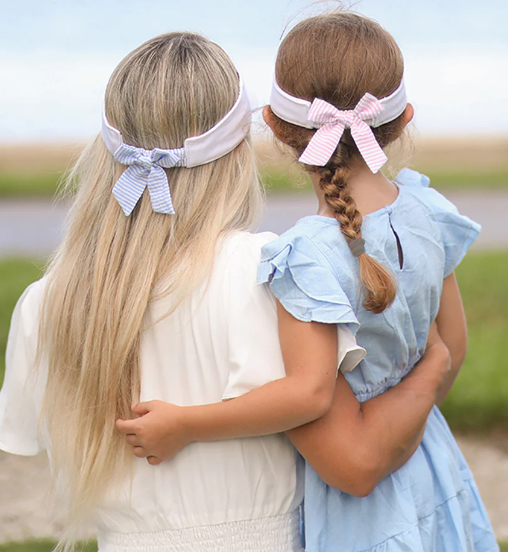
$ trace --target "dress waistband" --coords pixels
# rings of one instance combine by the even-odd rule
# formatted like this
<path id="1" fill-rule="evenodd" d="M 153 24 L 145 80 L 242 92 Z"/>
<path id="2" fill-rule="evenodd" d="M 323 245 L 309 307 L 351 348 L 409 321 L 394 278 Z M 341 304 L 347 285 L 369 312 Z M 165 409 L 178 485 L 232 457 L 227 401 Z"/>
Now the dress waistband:
<path id="1" fill-rule="evenodd" d="M 178 530 L 169 530 L 154 532 L 123 533 L 99 532 L 98 536 L 99 552 L 304 552 L 301 543 L 299 510 L 285 514 L 252 520 L 231 522 L 213 525 L 186 528 Z"/>

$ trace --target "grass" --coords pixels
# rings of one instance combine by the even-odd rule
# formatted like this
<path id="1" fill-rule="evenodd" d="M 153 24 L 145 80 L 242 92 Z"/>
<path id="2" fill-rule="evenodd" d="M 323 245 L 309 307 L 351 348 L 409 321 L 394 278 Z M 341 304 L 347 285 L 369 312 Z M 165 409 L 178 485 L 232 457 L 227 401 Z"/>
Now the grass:
<path id="1" fill-rule="evenodd" d="M 464 364 L 455 384 L 442 409 L 452 428 L 464 430 L 480 430 L 506 425 L 508 421 L 508 357 L 505 350 L 505 346 L 508 333 L 508 289 L 506 285 L 508 278 L 508 252 L 478 252 L 468 255 L 456 271 L 462 293 L 468 321 L 469 337 L 469 350 Z"/>
<path id="2" fill-rule="evenodd" d="M 54 195 L 57 189 L 58 183 L 61 177 L 61 173 L 35 174 L 13 173 L 0 173 L 0 197 L 5 198 L 31 198 L 50 197 Z"/>
<path id="3" fill-rule="evenodd" d="M 508 170 L 503 169 L 487 171 L 470 171 L 448 170 L 435 171 L 431 170 L 427 171 L 423 168 L 417 169 L 431 178 L 431 186 L 441 191 L 458 190 L 508 190 Z M 262 180 L 266 187 L 269 193 L 291 193 L 300 190 L 306 190 L 311 191 L 310 181 L 304 177 L 294 175 L 294 171 L 290 174 L 282 168 L 270 168 L 262 171 Z"/>
<path id="4" fill-rule="evenodd" d="M 508 169 L 477 171 L 443 170 L 437 171 L 433 170 L 427 171 L 423 168 L 418 168 L 431 178 L 432 186 L 441 191 L 460 189 L 461 190 L 493 190 L 508 189 Z M 53 196 L 57 189 L 62 173 L 33 174 L 15 173 L 0 173 L 0 198 L 45 198 Z M 293 193 L 302 189 L 311 191 L 308 178 L 301 175 L 296 175 L 294 170 L 289 172 L 283 168 L 275 167 L 267 167 L 261 170 L 262 180 L 269 193 Z"/>
<path id="5" fill-rule="evenodd" d="M 508 334 L 508 252 L 475 252 L 468 255 L 457 271 L 469 324 L 469 352 L 460 374 L 449 396 L 443 406 L 443 411 L 453 429 L 479 431 L 508 424 L 508 356 L 505 352 L 505 345 Z M 28 284 L 40 277 L 41 272 L 38 264 L 27 260 L 9 260 L 0 262 L 0 383 L 3 379 L 4 367 L 4 353 L 11 314 L 17 299 Z"/>

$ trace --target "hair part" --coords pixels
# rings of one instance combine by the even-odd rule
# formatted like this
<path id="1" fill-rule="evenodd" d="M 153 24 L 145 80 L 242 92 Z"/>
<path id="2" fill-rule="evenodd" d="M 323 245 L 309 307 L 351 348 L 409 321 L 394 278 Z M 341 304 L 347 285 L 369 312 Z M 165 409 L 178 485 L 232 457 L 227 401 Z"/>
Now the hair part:
<path id="1" fill-rule="evenodd" d="M 146 315 L 150 302 L 163 297 L 170 298 L 169 314 L 210 274 L 219 237 L 228 230 L 249 228 L 257 218 L 261 194 L 250 137 L 225 156 L 201 167 L 166 169 L 176 215 L 154 213 L 147 189 L 130 216 L 126 217 L 112 194 L 112 188 L 126 167 L 115 162 L 99 135 L 81 156 L 67 180 L 67 188 L 77 188 L 68 231 L 47 272 L 47 282 L 41 318 L 38 351 L 49 367 L 42 417 L 49 435 L 53 472 L 60 488 L 65 484 L 69 505 L 69 523 L 76 527 L 109 490 L 128 473 L 127 449 L 123 438 L 115 428 L 115 420 L 132 418 L 131 405 L 139 399 L 141 340 L 147 322 Z M 239 77 L 230 59 L 218 45 L 197 34 L 189 33 L 170 33 L 150 40 L 128 55 L 113 73 L 106 91 L 106 109 L 108 118 L 121 132 L 126 143 L 147 149 L 181 147 L 186 138 L 204 133 L 225 116 L 238 98 Z M 59 548 L 71 550 L 72 544 L 64 539 Z"/>
<path id="2" fill-rule="evenodd" d="M 293 96 L 311 101 L 315 98 L 321 98 L 341 110 L 353 109 L 367 91 L 378 98 L 386 97 L 397 89 L 403 77 L 403 60 L 402 55 L 393 37 L 378 24 L 372 20 L 352 12 L 334 11 L 303 20 L 286 35 L 282 42 L 277 55 L 275 74 L 277 82 L 282 89 Z M 362 217 L 350 192 L 348 181 L 351 165 L 360 158 L 360 153 L 352 138 L 350 130 L 346 129 L 337 148 L 327 164 L 323 167 L 304 165 L 305 170 L 319 174 L 321 187 L 327 204 L 333 211 L 343 233 L 348 242 L 361 237 Z M 390 271 L 366 253 L 359 256 L 360 276 L 364 298 L 364 308 L 375 313 L 381 313 L 392 304 L 396 295 L 396 284 Z M 282 120 L 268 107 L 265 117 L 276 138 L 291 147 L 297 157 L 301 156 L 316 131 L 306 129 Z M 372 129 L 377 142 L 384 148 L 401 136 L 405 125 L 402 115 L 393 121 Z"/>

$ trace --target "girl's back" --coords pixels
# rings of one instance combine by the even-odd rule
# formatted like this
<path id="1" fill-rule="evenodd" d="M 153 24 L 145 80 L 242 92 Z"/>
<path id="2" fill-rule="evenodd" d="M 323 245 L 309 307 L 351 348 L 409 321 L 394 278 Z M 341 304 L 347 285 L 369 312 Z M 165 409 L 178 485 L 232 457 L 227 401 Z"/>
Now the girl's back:
<path id="1" fill-rule="evenodd" d="M 478 234 L 481 227 L 466 217 L 459 215 L 455 207 L 429 186 L 427 177 L 405 168 L 395 180 L 399 190 L 398 198 L 390 205 L 363 217 L 362 233 L 368 254 L 390 269 L 397 279 L 397 293 L 391 307 L 378 314 L 364 309 L 358 262 L 351 252 L 335 218 L 317 215 L 304 218 L 297 225 L 274 242 L 264 247 L 259 275 L 261 281 L 271 280 L 271 287 L 284 304 L 283 282 L 278 283 L 274 268 L 287 267 L 293 278 L 312 299 L 302 297 L 300 316 L 303 320 L 324 315 L 311 314 L 326 302 L 332 319 L 347 324 L 356 335 L 358 344 L 366 349 L 367 355 L 358 368 L 344 375 L 360 402 L 368 400 L 396 384 L 413 368 L 425 351 L 429 327 L 438 314 L 443 280 L 453 272 Z M 304 254 L 313 265 L 300 263 Z M 321 321 L 326 322 L 326 315 Z"/>
<path id="2" fill-rule="evenodd" d="M 135 459 L 132 472 L 119 487 L 109 491 L 93 513 L 101 551 L 140 550 L 219 550 L 235 541 L 235 550 L 300 551 L 299 517 L 297 509 L 303 498 L 303 480 L 299 477 L 295 450 L 284 433 L 264 437 L 191 444 L 175 458 L 156 467 L 150 465 L 143 459 Z M 141 400 L 161 400 L 185 406 L 210 403 L 235 397 L 285 374 L 277 333 L 277 320 L 273 296 L 255 281 L 261 246 L 276 236 L 268 233 L 256 235 L 235 230 L 221 239 L 210 277 L 169 315 L 161 319 L 171 306 L 170 297 L 159 299 L 149 306 L 141 347 Z M 17 371 L 10 370 L 2 395 L 0 439 L 3 448 L 13 453 L 34 454 L 51 448 L 45 436 L 38 437 L 37 427 L 44 387 L 44 365 L 33 388 L 26 384 L 33 381 L 28 373 L 34 358 L 40 307 L 47 278 L 33 284 L 22 297 L 15 312 L 9 344 L 9 366 L 15 366 Z"/>

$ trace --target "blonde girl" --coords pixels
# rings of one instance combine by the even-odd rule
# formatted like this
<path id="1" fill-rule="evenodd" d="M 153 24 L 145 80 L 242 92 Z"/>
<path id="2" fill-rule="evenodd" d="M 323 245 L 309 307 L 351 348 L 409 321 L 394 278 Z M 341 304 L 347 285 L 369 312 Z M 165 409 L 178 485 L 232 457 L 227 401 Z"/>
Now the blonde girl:
<path id="1" fill-rule="evenodd" d="M 299 507 L 302 501 L 303 481 L 295 450 L 285 435 L 193 444 L 172 461 L 155 468 L 131 456 L 114 424 L 118 418 L 129 418 L 132 402 L 158 399 L 190 406 L 232 398 L 284 375 L 274 302 L 268 290 L 255 284 L 261 246 L 276 237 L 271 234 L 251 234 L 246 231 L 256 214 L 261 195 L 249 135 L 250 110 L 242 83 L 231 61 L 220 47 L 195 33 L 169 33 L 146 42 L 120 62 L 107 87 L 102 132 L 80 158 L 68 182 L 78 188 L 67 235 L 43 278 L 26 289 L 15 310 L 9 336 L 5 382 L 0 397 L 0 449 L 26 456 L 48 451 L 56 485 L 69 511 L 69 528 L 59 547 L 71 548 L 74 531 L 88 517 L 96 524 L 100 552 L 225 551 L 293 552 L 301 550 Z M 410 456 L 447 370 L 448 352 L 436 335 L 419 372 L 388 394 L 361 408 L 342 378 L 336 387 L 337 406 L 329 429 L 337 436 L 337 448 L 344 447 L 344 464 L 333 473 L 353 489 L 377 479 Z M 296 323 L 302 345 L 309 353 L 328 343 L 323 355 L 312 359 L 317 373 L 334 372 L 338 363 L 349 363 L 358 349 L 345 327 L 338 352 L 336 332 L 328 346 L 329 325 Z M 353 473 L 350 467 L 360 450 L 366 459 L 375 450 L 378 464 Z M 311 419 L 324 411 L 321 401 L 309 401 L 302 419 Z M 385 416 L 395 421 L 389 434 L 379 422 Z M 343 430 L 333 424 L 344 419 Z"/>
<path id="2" fill-rule="evenodd" d="M 288 377 L 228 403 L 183 409 L 157 403 L 138 406 L 141 419 L 120 425 L 139 454 L 164 458 L 189 441 L 260 434 L 301 424 L 312 403 L 311 396 L 321 396 L 323 410 L 329 409 L 332 363 L 326 372 L 324 357 L 335 348 L 336 327 L 348 327 L 368 353 L 359 366 L 344 375 L 360 402 L 378 397 L 404 378 L 422 355 L 433 320 L 452 356 L 452 369 L 436 403 L 440 403 L 449 390 L 464 358 L 466 343 L 465 319 L 454 270 L 479 232 L 479 226 L 462 215 L 444 197 L 428 187 L 429 179 L 405 168 L 392 183 L 379 170 L 386 160 L 384 148 L 399 138 L 414 112 L 405 95 L 402 54 L 393 38 L 374 21 L 352 13 L 336 12 L 306 19 L 291 29 L 278 50 L 272 96 L 263 116 L 278 140 L 291 148 L 310 175 L 319 203 L 319 214 L 306 217 L 284 235 L 263 247 L 257 282 L 268 284 L 279 302 L 279 326 Z M 344 460 L 318 422 L 288 433 L 307 461 L 305 480 L 305 529 L 307 550 L 314 552 L 491 552 L 499 549 L 471 473 L 438 407 L 432 408 L 421 444 L 406 464 L 359 497 L 347 492 L 331 475 L 330 464 L 340 465 Z M 317 322 L 330 329 L 307 357 L 300 347 L 305 341 L 299 323 L 311 328 Z M 306 391 L 299 394 L 297 381 L 307 377 Z M 322 451 L 328 446 L 332 460 Z"/>

